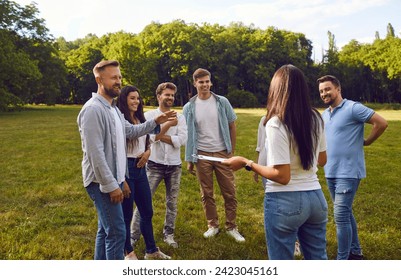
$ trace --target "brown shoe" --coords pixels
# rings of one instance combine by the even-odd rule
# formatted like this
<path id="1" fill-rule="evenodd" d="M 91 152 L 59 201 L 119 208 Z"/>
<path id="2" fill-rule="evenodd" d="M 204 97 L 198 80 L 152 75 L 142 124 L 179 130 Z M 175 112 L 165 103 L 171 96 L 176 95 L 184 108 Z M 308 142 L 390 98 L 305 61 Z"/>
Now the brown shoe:
<path id="1" fill-rule="evenodd" d="M 144 259 L 147 260 L 167 260 L 171 259 L 171 257 L 167 255 L 162 252 L 161 252 L 159 248 L 157 248 L 157 251 L 153 253 L 146 253 Z"/>
<path id="2" fill-rule="evenodd" d="M 138 260 L 138 259 L 134 251 L 131 252 L 125 256 L 125 260 Z"/>

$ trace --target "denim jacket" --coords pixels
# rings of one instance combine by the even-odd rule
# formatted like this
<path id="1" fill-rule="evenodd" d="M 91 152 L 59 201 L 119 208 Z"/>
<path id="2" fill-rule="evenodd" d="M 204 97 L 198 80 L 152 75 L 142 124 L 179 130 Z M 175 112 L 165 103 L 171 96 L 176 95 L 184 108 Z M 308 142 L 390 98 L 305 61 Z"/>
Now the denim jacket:
<path id="1" fill-rule="evenodd" d="M 82 143 L 83 158 L 82 163 L 83 186 L 87 187 L 92 182 L 100 183 L 100 190 L 106 194 L 120 187 L 117 181 L 116 144 L 116 130 L 115 119 L 111 110 L 116 110 L 120 118 L 123 127 L 124 139 L 129 138 L 137 138 L 141 136 L 152 132 L 155 133 L 160 133 L 160 126 L 156 124 L 154 119 L 148 121 L 142 124 L 134 125 L 125 120 L 124 116 L 115 105 L 115 101 L 111 104 L 103 97 L 97 93 L 92 93 L 92 98 L 85 103 L 78 116 L 77 121 Z M 125 173 L 128 178 L 128 171 L 126 168 Z"/>
<path id="2" fill-rule="evenodd" d="M 192 156 L 193 154 L 197 154 L 197 147 L 198 137 L 196 124 L 195 109 L 195 101 L 198 95 L 195 95 L 184 105 L 183 110 L 183 115 L 185 116 L 187 124 L 188 137 L 185 152 L 185 160 L 188 162 L 195 162 L 198 160 Z M 219 120 L 219 125 L 226 148 L 227 152 L 230 153 L 232 152 L 232 146 L 230 136 L 229 124 L 235 121 L 237 117 L 230 103 L 227 98 L 216 94 L 211 92 L 213 97 L 216 98 L 217 104 L 217 108 Z"/>

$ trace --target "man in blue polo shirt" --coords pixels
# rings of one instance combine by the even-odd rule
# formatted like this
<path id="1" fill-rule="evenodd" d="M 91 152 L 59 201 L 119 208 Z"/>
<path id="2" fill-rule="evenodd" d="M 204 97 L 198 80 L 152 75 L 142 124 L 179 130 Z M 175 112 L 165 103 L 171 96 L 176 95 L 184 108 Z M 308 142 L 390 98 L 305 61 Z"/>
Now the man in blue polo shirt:
<path id="1" fill-rule="evenodd" d="M 352 205 L 361 179 L 366 177 L 366 172 L 363 146 L 367 146 L 371 144 L 384 132 L 388 125 L 386 120 L 371 109 L 357 102 L 351 101 L 343 98 L 341 92 L 341 86 L 339 81 L 335 76 L 327 75 L 317 79 L 320 96 L 324 103 L 330 106 L 321 114 L 324 120 L 327 145 L 327 162 L 324 167 L 327 183 L 334 206 L 334 217 L 336 225 L 338 247 L 337 254 L 337 260 L 358 259 L 363 259 L 362 252 L 358 237 L 357 226 L 352 210 Z M 364 140 L 364 124 L 366 123 L 373 125 L 372 130 L 368 137 Z"/>

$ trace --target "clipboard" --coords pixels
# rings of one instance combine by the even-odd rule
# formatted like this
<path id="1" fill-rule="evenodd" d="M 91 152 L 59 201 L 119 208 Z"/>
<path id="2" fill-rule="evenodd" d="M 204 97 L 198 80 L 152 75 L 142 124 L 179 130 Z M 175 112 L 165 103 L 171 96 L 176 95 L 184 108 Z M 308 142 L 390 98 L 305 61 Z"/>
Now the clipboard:
<path id="1" fill-rule="evenodd" d="M 212 161 L 221 162 L 227 159 L 225 158 L 213 157 L 209 156 L 199 155 L 193 154 L 192 157 L 202 160 L 208 160 Z"/>

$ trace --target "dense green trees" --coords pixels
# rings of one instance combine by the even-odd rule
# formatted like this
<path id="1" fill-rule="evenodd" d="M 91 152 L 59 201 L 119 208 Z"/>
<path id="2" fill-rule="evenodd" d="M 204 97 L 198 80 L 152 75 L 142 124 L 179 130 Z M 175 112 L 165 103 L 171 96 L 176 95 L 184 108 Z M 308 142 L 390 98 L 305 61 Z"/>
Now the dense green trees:
<path id="1" fill-rule="evenodd" d="M 383 40 L 376 31 L 374 43 L 363 44 L 353 40 L 340 50 L 336 46 L 335 35 L 328 31 L 329 49 L 325 51 L 322 61 L 318 62 L 311 59 L 312 51 L 312 43 L 302 34 L 270 27 L 264 30 L 251 25 L 247 26 L 241 23 L 232 23 L 226 27 L 216 24 L 188 24 L 181 20 L 176 20 L 166 24 L 153 22 L 148 25 L 138 35 L 121 31 L 98 37 L 90 33 L 84 38 L 69 42 L 62 37 L 55 39 L 49 34 L 43 19 L 37 18 L 38 11 L 35 3 L 22 7 L 12 1 L 0 0 L 0 110 L 6 110 L 27 103 L 84 103 L 97 88 L 92 72 L 93 65 L 103 59 L 117 59 L 121 64 L 124 84 L 134 84 L 140 88 L 147 104 L 155 104 L 154 92 L 158 84 L 165 81 L 173 81 L 178 87 L 177 105 L 182 107 L 194 93 L 191 75 L 196 68 L 201 67 L 211 70 L 214 91 L 231 99 L 235 106 L 262 106 L 266 102 L 269 83 L 276 69 L 284 64 L 291 63 L 303 70 L 310 86 L 312 100 L 317 104 L 321 104 L 317 90 L 316 80 L 320 75 L 331 74 L 338 76 L 341 81 L 345 97 L 364 102 L 401 102 L 401 40 L 395 33 L 390 23 L 387 27 L 387 34 Z"/>
<path id="2" fill-rule="evenodd" d="M 372 44 L 362 44 L 353 40 L 346 45 L 339 51 L 334 47 L 326 52 L 327 61 L 319 65 L 322 69 L 339 77 L 342 82 L 343 90 L 345 97 L 363 102 L 396 103 L 401 103 L 401 38 L 395 36 L 393 27 L 388 23 L 387 31 L 387 35 L 384 39 L 380 39 L 377 33 L 376 38 Z M 329 34 L 329 43 L 330 39 L 331 34 Z"/>
<path id="3" fill-rule="evenodd" d="M 201 25 L 187 23 L 177 20 L 167 24 L 151 23 L 139 34 L 120 32 L 105 35 L 100 38 L 95 37 L 81 42 L 73 42 L 69 44 L 61 38 L 58 39 L 61 55 L 64 59 L 69 73 L 69 79 L 71 90 L 72 102 L 81 102 L 88 97 L 89 86 L 92 87 L 94 81 L 90 71 L 96 60 L 103 58 L 118 60 L 121 64 L 121 68 L 125 83 L 135 84 L 139 87 L 148 104 L 155 104 L 154 92 L 158 84 L 165 81 L 173 81 L 178 87 L 177 105 L 182 106 L 194 92 L 191 74 L 197 67 L 204 67 L 211 71 L 213 78 L 213 90 L 222 95 L 226 95 L 235 90 L 252 93 L 258 101 L 249 103 L 258 105 L 266 102 L 266 94 L 270 80 L 275 70 L 285 63 L 292 63 L 307 71 L 313 68 L 313 63 L 311 59 L 312 47 L 311 42 L 302 34 L 279 30 L 273 27 L 263 30 L 250 26 L 246 26 L 241 23 L 232 23 L 228 27 L 207 24 Z"/>
<path id="4" fill-rule="evenodd" d="M 64 63 L 60 58 L 57 51 L 53 45 L 53 38 L 49 35 L 43 19 L 37 18 L 38 10 L 35 3 L 23 7 L 12 1 L 4 0 L 0 0 L 0 110 L 5 110 L 21 106 L 25 103 L 39 103 L 54 104 L 57 102 L 63 102 L 62 98 L 62 92 L 68 92 L 68 88 L 65 77 L 65 68 Z"/>

